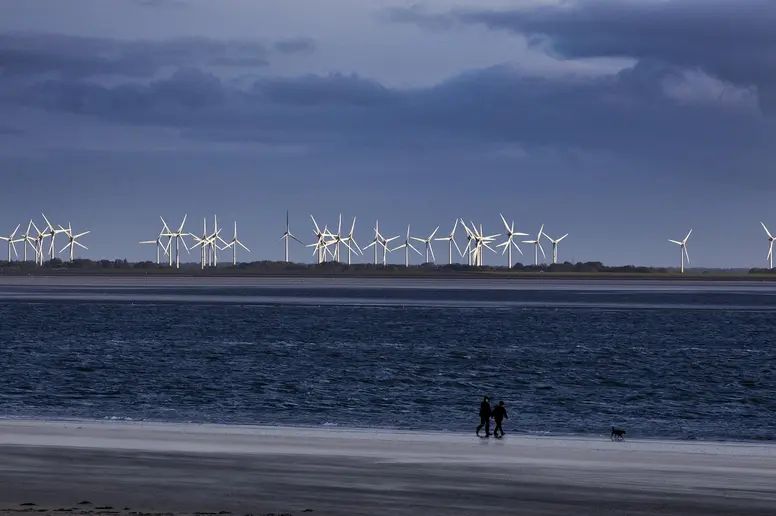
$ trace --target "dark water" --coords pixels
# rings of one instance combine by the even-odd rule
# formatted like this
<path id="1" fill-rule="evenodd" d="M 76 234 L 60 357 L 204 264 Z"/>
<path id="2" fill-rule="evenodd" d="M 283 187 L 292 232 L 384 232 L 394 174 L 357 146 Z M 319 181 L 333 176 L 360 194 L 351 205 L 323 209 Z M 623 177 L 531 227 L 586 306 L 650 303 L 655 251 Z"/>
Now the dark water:
<path id="1" fill-rule="evenodd" d="M 70 417 L 271 424 L 327 425 L 473 431 L 482 394 L 506 401 L 511 415 L 506 432 L 602 434 L 612 425 L 624 426 L 632 436 L 692 439 L 773 439 L 776 410 L 776 297 L 763 292 L 524 292 L 407 290 L 287 291 L 230 288 L 227 303 L 222 290 L 149 289 L 90 291 L 1 290 L 0 300 L 0 417 Z"/>

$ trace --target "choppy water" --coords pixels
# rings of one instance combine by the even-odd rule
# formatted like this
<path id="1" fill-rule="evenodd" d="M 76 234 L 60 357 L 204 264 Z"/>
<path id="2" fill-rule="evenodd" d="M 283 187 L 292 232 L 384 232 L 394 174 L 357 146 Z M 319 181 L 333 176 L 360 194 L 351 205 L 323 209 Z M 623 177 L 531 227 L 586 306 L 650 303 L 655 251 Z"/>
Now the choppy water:
<path id="1" fill-rule="evenodd" d="M 632 436 L 714 439 L 773 439 L 776 410 L 776 298 L 771 290 L 746 288 L 712 292 L 691 289 L 681 292 L 562 290 L 472 290 L 336 288 L 283 290 L 254 288 L 162 289 L 144 288 L 60 289 L 1 286 L 0 297 L 0 417 L 70 417 L 271 424 L 327 425 L 473 431 L 476 425 L 478 404 L 483 393 L 506 401 L 511 415 L 506 431 L 601 434 L 613 425 L 624 426 Z"/>

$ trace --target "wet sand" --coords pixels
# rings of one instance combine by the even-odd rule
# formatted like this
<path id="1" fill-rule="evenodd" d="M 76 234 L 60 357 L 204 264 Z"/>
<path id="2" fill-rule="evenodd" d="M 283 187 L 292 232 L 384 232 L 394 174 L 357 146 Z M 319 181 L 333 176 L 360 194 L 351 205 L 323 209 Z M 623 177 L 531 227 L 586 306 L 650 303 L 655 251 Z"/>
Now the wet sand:
<path id="1" fill-rule="evenodd" d="M 509 436 L 501 440 L 477 438 L 473 435 L 348 430 L 92 422 L 0 421 L 0 514 L 114 514 L 163 513 L 363 515 L 515 514 L 536 515 L 772 515 L 776 502 L 776 446 L 759 444 L 640 441 L 611 442 L 608 438 L 554 438 Z"/>

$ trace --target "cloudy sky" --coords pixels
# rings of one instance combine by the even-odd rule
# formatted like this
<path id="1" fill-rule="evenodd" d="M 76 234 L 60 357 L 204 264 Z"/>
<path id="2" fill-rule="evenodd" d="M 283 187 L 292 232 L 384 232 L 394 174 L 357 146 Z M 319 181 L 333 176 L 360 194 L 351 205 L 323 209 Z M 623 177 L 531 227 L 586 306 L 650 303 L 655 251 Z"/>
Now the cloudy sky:
<path id="1" fill-rule="evenodd" d="M 675 265 L 680 252 L 667 238 L 680 239 L 693 227 L 689 248 L 693 266 L 764 266 L 768 242 L 759 221 L 776 228 L 776 3 L 771 0 L 368 0 L 285 0 L 277 3 L 246 0 L 26 0 L 7 3 L 0 22 L 0 234 L 44 213 L 54 222 L 92 231 L 84 240 L 91 258 L 152 259 L 154 249 L 136 244 L 160 231 L 160 214 L 173 226 L 188 214 L 187 230 L 201 233 L 202 217 L 217 214 L 223 226 L 238 220 L 240 237 L 253 252 L 247 259 L 281 259 L 285 211 L 290 210 L 292 230 L 306 242 L 313 241 L 311 215 L 332 228 L 340 211 L 347 220 L 357 215 L 356 236 L 362 247 L 369 242 L 376 218 L 385 234 L 398 235 L 411 223 L 414 235 L 451 231 L 456 216 L 482 223 L 486 233 L 503 233 L 500 212 L 522 232 L 536 233 L 542 223 L 551 237 L 571 234 L 560 246 L 561 259 L 598 260 L 613 264 Z M 293 260 L 312 261 L 311 250 L 292 247 Z M 503 263 L 503 257 L 490 254 L 486 263 Z"/>

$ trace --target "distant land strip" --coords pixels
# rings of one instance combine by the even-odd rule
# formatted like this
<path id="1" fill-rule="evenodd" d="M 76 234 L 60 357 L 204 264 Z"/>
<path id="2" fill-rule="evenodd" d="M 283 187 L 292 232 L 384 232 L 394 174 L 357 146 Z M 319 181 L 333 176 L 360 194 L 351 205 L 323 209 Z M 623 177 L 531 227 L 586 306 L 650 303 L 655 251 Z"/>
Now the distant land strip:
<path id="1" fill-rule="evenodd" d="M 389 264 L 385 266 L 368 264 L 355 264 L 351 265 L 335 262 L 316 264 L 306 264 L 272 261 L 245 262 L 234 265 L 230 263 L 202 269 L 200 263 L 184 263 L 179 269 L 165 264 L 159 265 L 153 262 L 130 262 L 126 260 L 101 260 L 77 259 L 70 263 L 55 258 L 42 266 L 29 262 L 14 262 L 0 261 L 0 276 L 152 276 L 211 277 L 373 277 L 482 279 L 487 278 L 522 279 L 589 279 L 710 280 L 756 280 L 763 281 L 776 280 L 776 271 L 769 269 L 738 269 L 686 268 L 683 274 L 676 268 L 637 266 L 607 266 L 600 262 L 587 262 L 534 265 L 517 264 L 511 269 L 505 266 L 470 266 L 462 264 L 443 265 L 433 264 L 411 265 Z"/>

